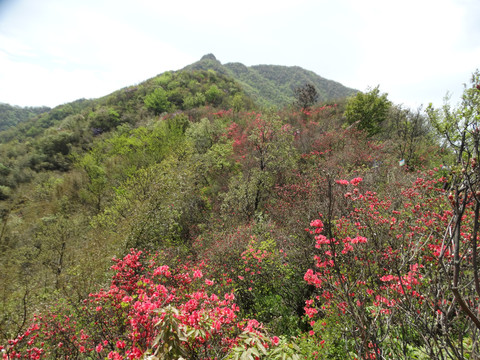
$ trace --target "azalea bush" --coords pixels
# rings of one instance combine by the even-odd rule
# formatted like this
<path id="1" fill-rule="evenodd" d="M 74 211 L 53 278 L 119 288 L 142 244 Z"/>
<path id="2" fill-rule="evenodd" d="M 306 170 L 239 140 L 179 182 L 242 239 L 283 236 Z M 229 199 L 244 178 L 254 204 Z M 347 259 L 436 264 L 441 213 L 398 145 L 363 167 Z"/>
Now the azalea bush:
<path id="1" fill-rule="evenodd" d="M 454 263 L 452 244 L 445 240 L 445 234 L 452 230 L 452 208 L 444 189 L 446 179 L 434 171 L 416 179 L 414 184 L 402 191 L 402 199 L 380 197 L 375 193 L 361 188 L 362 179 L 336 180 L 336 186 L 344 188 L 344 195 L 352 204 L 352 211 L 347 215 L 334 219 L 331 229 L 327 230 L 321 217 L 311 222 L 309 232 L 314 236 L 316 243 L 315 267 L 306 271 L 304 280 L 316 287 L 316 295 L 306 302 L 305 311 L 312 324 L 311 336 L 319 338 L 325 345 L 323 353 L 332 355 L 331 351 L 359 358 L 384 358 L 407 359 L 423 355 L 430 358 L 463 358 L 468 355 L 474 357 L 479 354 L 479 343 L 474 340 L 478 331 L 474 324 L 462 311 L 451 286 L 450 279 L 444 275 L 443 267 L 451 270 Z M 474 227 L 474 211 L 471 207 L 466 212 L 462 229 L 463 242 L 469 243 Z M 463 278 L 474 270 L 471 256 L 466 253 L 462 255 Z M 469 296 L 467 302 L 473 308 L 479 308 L 478 297 Z"/>
<path id="2" fill-rule="evenodd" d="M 237 316 L 240 307 L 234 303 L 235 295 L 229 292 L 217 295 L 210 291 L 216 282 L 204 275 L 204 262 L 194 265 L 181 264 L 175 269 L 157 263 L 158 255 L 133 250 L 122 259 L 115 259 L 112 268 L 114 272 L 109 288 L 93 293 L 80 304 L 60 302 L 45 313 L 35 316 L 29 328 L 15 339 L 10 340 L 7 345 L 1 347 L 4 359 L 55 359 L 59 358 L 78 359 L 177 359 L 181 357 L 188 359 L 222 358 L 231 352 L 239 354 L 246 350 L 255 353 L 261 348 L 265 356 L 280 342 L 278 338 L 267 336 L 260 323 L 255 320 L 241 320 Z M 242 346 L 242 352 L 237 346 Z"/>
<path id="3" fill-rule="evenodd" d="M 256 220 L 245 226 L 234 228 L 228 232 L 211 232 L 209 238 L 197 238 L 194 245 L 198 257 L 204 261 L 212 277 L 218 280 L 215 286 L 220 286 L 224 290 L 228 289 L 235 292 L 237 304 L 240 308 L 241 317 L 254 318 L 263 323 L 275 334 L 294 335 L 299 332 L 299 324 L 302 320 L 304 298 L 301 297 L 301 291 L 305 286 L 301 276 L 296 277 L 284 247 L 286 241 L 273 223 L 259 216 Z M 301 312 L 297 314 L 297 303 Z"/>

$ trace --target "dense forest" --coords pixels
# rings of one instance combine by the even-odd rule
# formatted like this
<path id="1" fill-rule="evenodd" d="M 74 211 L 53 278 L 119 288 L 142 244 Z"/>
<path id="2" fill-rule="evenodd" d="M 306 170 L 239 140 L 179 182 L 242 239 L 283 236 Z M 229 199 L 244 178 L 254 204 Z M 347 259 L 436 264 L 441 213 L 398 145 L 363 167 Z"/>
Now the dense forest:
<path id="1" fill-rule="evenodd" d="M 9 123 L 0 132 L 0 350 L 4 359 L 475 359 L 480 357 L 480 279 L 478 265 L 480 210 L 479 156 L 480 144 L 480 73 L 475 71 L 458 107 L 408 109 L 394 103 L 378 88 L 339 94 L 340 84 L 326 88 L 274 66 L 245 67 L 245 78 L 232 77 L 232 72 L 242 72 L 241 64 L 222 65 L 210 54 L 200 61 L 213 67 L 199 68 L 198 63 L 177 72 L 167 72 L 99 99 L 79 100 Z M 264 80 L 268 77 L 285 93 L 278 103 L 254 95 L 268 92 Z M 259 76 L 261 85 L 245 82 Z"/>
<path id="2" fill-rule="evenodd" d="M 35 117 L 41 114 L 50 110 L 50 108 L 46 107 L 25 107 L 13 106 L 8 104 L 0 103 L 0 131 L 6 130 L 8 128 L 16 125 L 19 123 L 26 121 Z"/>

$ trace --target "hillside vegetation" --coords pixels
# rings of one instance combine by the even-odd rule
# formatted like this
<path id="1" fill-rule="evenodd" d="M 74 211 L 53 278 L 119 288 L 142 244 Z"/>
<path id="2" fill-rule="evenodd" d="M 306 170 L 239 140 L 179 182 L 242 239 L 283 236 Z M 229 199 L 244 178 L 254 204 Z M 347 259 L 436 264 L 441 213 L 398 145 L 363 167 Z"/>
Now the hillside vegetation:
<path id="1" fill-rule="evenodd" d="M 296 66 L 292 67 L 273 65 L 258 65 L 248 67 L 240 63 L 227 63 L 223 65 L 216 59 L 214 55 L 210 54 L 204 56 L 201 60 L 186 67 L 185 69 L 198 70 L 207 70 L 211 69 L 234 78 L 244 89 L 247 94 L 259 105 L 264 107 L 275 106 L 280 108 L 291 105 L 295 100 L 295 89 L 311 83 L 316 89 L 319 96 L 319 100 L 323 103 L 336 101 L 355 94 L 357 90 L 348 88 L 337 82 L 323 78 L 312 72 Z"/>
<path id="2" fill-rule="evenodd" d="M 95 100 L 79 100 L 56 108 L 0 132 L 0 346 L 4 359 L 472 359 L 480 357 L 479 322 L 478 229 L 480 210 L 478 174 L 480 78 L 476 72 L 459 108 L 412 110 L 395 105 L 377 88 L 334 102 L 303 77 L 287 79 L 282 67 L 253 67 L 251 75 L 297 86 L 287 107 L 266 110 L 243 84 L 221 69 L 241 65 L 222 65 L 210 55 L 201 60 L 218 68 L 196 69 L 198 63 L 177 72 L 169 72 Z"/>
<path id="3" fill-rule="evenodd" d="M 17 125 L 19 123 L 26 121 L 35 117 L 50 110 L 50 108 L 46 107 L 26 107 L 12 106 L 8 104 L 0 103 L 0 132 L 9 128 L 9 127 Z"/>

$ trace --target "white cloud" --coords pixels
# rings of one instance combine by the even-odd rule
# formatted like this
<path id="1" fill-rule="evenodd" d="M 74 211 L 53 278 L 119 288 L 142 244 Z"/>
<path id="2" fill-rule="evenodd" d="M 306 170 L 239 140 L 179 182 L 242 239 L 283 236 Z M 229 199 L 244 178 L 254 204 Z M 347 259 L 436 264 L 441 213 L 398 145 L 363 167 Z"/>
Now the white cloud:
<path id="1" fill-rule="evenodd" d="M 362 90 L 362 86 L 380 84 L 384 91 L 388 92 L 394 101 L 413 105 L 432 101 L 440 105 L 443 97 L 448 90 L 454 91 L 459 96 L 461 83 L 452 84 L 452 78 L 468 80 L 468 76 L 479 64 L 480 47 L 478 41 L 475 46 L 465 29 L 466 18 L 470 14 L 460 1 L 446 0 L 434 1 L 426 0 L 422 1 L 406 0 L 399 2 L 389 2 L 377 0 L 360 1 L 350 1 L 355 12 L 361 19 L 357 30 L 353 35 L 361 50 L 356 69 L 354 86 Z"/>
<path id="2" fill-rule="evenodd" d="M 5 85 L 0 89 L 0 101 L 21 105 L 54 105 L 84 97 L 99 97 L 125 86 L 140 82 L 168 69 L 177 69 L 194 61 L 193 57 L 178 50 L 172 46 L 108 15 L 108 13 L 92 12 L 90 8 L 74 7 L 74 16 L 66 17 L 67 7 L 54 1 L 55 5 L 59 5 L 54 14 L 55 19 L 50 22 L 49 26 L 39 27 L 33 37 L 30 32 L 24 33 L 19 30 L 16 38 L 10 38 L 3 34 L 1 38 L 3 46 L 0 61 L 0 82 Z"/>
<path id="3" fill-rule="evenodd" d="M 303 6 L 308 0 L 244 0 L 240 2 L 227 1 L 223 0 L 206 0 L 202 1 L 180 0 L 166 2 L 153 0 L 139 0 L 138 2 L 142 9 L 159 17 L 159 21 L 164 21 L 166 17 L 174 21 L 178 20 L 180 26 L 183 22 L 187 22 L 196 26 L 210 26 L 219 27 L 219 31 L 230 30 L 238 30 L 249 31 L 245 24 L 251 24 L 253 19 L 262 21 L 264 27 L 267 28 L 277 15 Z M 121 4 L 125 4 L 125 1 L 120 1 Z"/>
<path id="4" fill-rule="evenodd" d="M 14 38 L 11 38 L 0 33 L 0 50 L 6 53 L 10 54 L 10 56 L 27 57 L 34 57 L 35 53 L 31 47 Z"/>
<path id="5" fill-rule="evenodd" d="M 11 61 L 5 54 L 0 52 L 0 68 L 9 68 L 9 72 L 1 72 L 0 77 L 0 83 L 9 85 L 0 87 L 0 99 L 11 104 L 25 106 L 38 106 L 42 105 L 53 106 L 87 96 L 98 96 L 103 95 L 102 83 L 89 71 L 81 70 L 67 71 L 61 68 L 49 69 L 33 63 Z"/>

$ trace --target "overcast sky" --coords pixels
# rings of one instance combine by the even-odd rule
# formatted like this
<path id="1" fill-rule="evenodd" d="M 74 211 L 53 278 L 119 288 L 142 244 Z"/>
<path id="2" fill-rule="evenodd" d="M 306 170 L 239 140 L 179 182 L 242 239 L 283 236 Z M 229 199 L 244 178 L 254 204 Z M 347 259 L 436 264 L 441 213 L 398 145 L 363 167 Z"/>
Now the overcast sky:
<path id="1" fill-rule="evenodd" d="M 81 98 L 94 98 L 106 95 L 120 88 L 135 84 L 168 70 L 177 70 L 199 59 L 207 53 L 213 53 L 221 63 L 240 62 L 246 65 L 269 64 L 304 67 L 323 77 L 362 91 L 380 84 L 380 91 L 389 93 L 389 100 L 412 107 L 432 102 L 439 107 L 448 91 L 452 94 L 452 103 L 458 102 L 464 83 L 468 83 L 473 72 L 480 67 L 480 0 L 244 0 L 240 1 L 216 0 L 0 0 L 0 102 L 23 106 L 54 106 Z"/>

